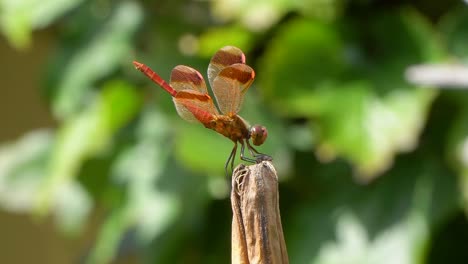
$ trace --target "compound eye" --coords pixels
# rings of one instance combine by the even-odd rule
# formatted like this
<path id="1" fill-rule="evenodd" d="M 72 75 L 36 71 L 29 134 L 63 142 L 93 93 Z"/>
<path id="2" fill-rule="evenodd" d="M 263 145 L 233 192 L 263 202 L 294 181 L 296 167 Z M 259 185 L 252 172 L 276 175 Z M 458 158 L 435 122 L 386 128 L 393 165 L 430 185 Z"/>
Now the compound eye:
<path id="1" fill-rule="evenodd" d="M 266 139 L 268 134 L 267 129 L 263 126 L 257 125 L 255 125 L 251 127 L 250 132 L 250 136 L 254 145 L 258 146 L 262 144 Z"/>

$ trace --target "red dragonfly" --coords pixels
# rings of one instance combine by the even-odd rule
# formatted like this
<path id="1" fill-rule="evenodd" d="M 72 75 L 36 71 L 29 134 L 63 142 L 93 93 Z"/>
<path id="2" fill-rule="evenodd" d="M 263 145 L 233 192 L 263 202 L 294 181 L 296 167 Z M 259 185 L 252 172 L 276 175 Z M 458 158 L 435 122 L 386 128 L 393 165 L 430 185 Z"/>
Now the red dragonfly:
<path id="1" fill-rule="evenodd" d="M 245 54 L 239 49 L 232 46 L 226 46 L 217 51 L 212 58 L 208 67 L 208 79 L 214 95 L 215 95 L 220 114 L 208 92 L 203 76 L 196 70 L 188 66 L 178 65 L 172 70 L 170 84 L 166 82 L 156 73 L 147 66 L 134 60 L 135 67 L 172 96 L 178 114 L 187 121 L 197 121 L 201 123 L 207 128 L 211 129 L 230 139 L 234 142 L 234 146 L 225 165 L 226 174 L 230 162 L 232 171 L 233 169 L 238 143 L 241 145 L 240 158 L 245 161 L 252 162 L 259 162 L 263 160 L 272 160 L 270 156 L 259 152 L 249 143 L 250 138 L 255 146 L 260 146 L 266 139 L 268 134 L 266 127 L 259 125 L 249 126 L 247 122 L 237 114 L 241 107 L 244 95 L 252 83 L 255 77 L 254 69 L 245 64 Z M 245 145 L 255 159 L 247 158 L 244 153 Z"/>

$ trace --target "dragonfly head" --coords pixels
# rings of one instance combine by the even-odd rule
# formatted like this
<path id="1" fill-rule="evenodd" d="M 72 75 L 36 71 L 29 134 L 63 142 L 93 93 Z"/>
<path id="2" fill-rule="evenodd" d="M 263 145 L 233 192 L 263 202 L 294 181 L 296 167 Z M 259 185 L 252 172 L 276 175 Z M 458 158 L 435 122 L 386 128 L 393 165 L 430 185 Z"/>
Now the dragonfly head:
<path id="1" fill-rule="evenodd" d="M 263 126 L 259 125 L 254 125 L 250 128 L 250 132 L 249 133 L 252 140 L 253 144 L 257 146 L 262 145 L 265 140 L 266 140 L 268 133 L 267 129 Z"/>

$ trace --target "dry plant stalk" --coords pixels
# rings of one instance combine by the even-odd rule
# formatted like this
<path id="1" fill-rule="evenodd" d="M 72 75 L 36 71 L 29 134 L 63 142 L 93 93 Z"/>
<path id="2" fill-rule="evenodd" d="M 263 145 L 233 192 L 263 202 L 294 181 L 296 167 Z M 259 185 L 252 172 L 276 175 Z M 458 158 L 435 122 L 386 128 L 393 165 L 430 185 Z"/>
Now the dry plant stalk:
<path id="1" fill-rule="evenodd" d="M 285 264 L 289 263 L 287 253 L 281 222 L 279 207 L 278 182 L 276 171 L 271 162 L 267 161 L 263 161 L 257 164 L 249 166 L 239 165 L 234 171 L 232 181 L 231 201 L 233 213 L 232 232 L 232 264 Z"/>

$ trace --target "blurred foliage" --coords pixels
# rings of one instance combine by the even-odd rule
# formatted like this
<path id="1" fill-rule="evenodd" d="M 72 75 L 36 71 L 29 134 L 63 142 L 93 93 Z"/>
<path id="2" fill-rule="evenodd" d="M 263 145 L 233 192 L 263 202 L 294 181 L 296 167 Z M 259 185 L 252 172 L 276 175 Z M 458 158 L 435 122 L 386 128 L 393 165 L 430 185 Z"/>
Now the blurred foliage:
<path id="1" fill-rule="evenodd" d="M 456 217 L 460 229 L 467 229 L 468 221 L 458 216 L 468 210 L 468 95 L 465 90 L 446 90 L 409 84 L 404 78 L 404 70 L 412 64 L 468 61 L 468 5 L 460 0 L 435 4 L 430 1 L 325 0 L 265 1 L 211 0 L 207 1 L 69 1 L 1 0 L 0 5 L 0 26 L 5 37 L 17 49 L 34 48 L 33 31 L 53 26 L 56 47 L 45 68 L 42 94 L 60 125 L 55 129 L 33 131 L 0 147 L 0 204 L 4 210 L 27 213 L 36 216 L 52 214 L 59 228 L 70 235 L 79 236 L 94 208 L 104 208 L 105 216 L 94 243 L 85 255 L 88 263 L 106 263 L 130 254 L 137 254 L 143 263 L 229 263 L 230 209 L 223 165 L 233 145 L 230 141 L 196 124 L 189 124 L 177 116 L 170 97 L 133 68 L 132 59 L 146 63 L 167 80 L 171 69 L 178 64 L 190 65 L 205 74 L 210 56 L 224 45 L 236 45 L 246 53 L 247 63 L 256 70 L 257 79 L 246 96 L 241 115 L 252 122 L 268 126 L 270 136 L 261 151 L 272 155 L 280 176 L 281 212 L 291 263 L 461 263 L 468 258 L 466 251 L 468 237 L 449 228 Z M 446 253 L 450 242 L 452 254 Z"/>

